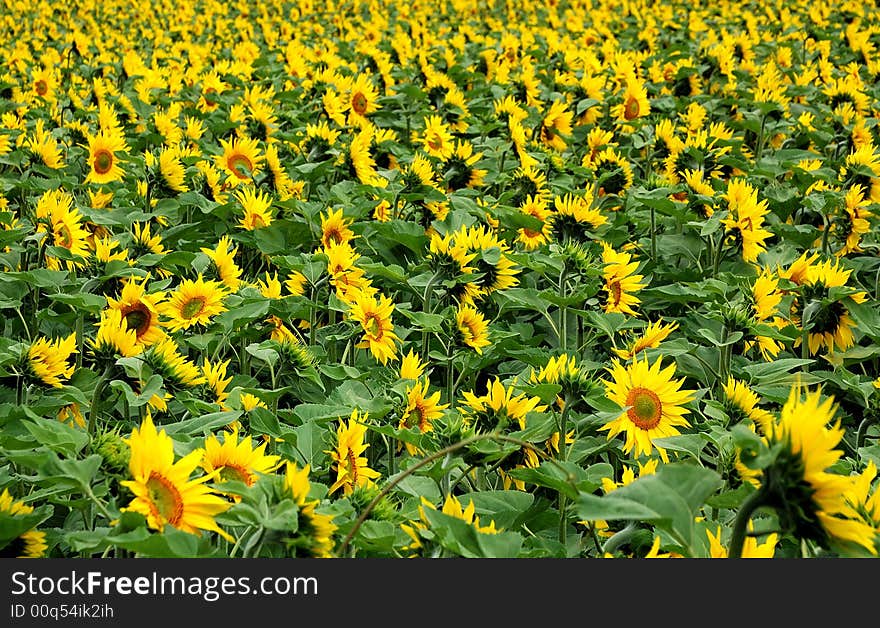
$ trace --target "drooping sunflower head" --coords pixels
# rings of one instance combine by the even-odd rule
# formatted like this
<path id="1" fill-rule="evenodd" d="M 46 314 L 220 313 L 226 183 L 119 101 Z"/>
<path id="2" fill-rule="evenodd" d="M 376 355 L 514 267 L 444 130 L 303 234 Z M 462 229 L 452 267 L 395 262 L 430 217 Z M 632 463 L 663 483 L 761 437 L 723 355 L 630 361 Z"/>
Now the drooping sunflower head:
<path id="1" fill-rule="evenodd" d="M 489 324 L 484 315 L 475 306 L 464 304 L 460 304 L 456 312 L 456 325 L 458 341 L 463 345 L 471 348 L 481 355 L 483 347 L 491 346 Z"/>
<path id="2" fill-rule="evenodd" d="M 497 377 L 492 381 L 487 383 L 487 390 L 485 394 L 477 396 L 473 391 L 463 391 L 463 403 L 459 408 L 468 424 L 472 425 L 478 432 L 485 432 L 497 430 L 504 430 L 507 426 L 511 426 L 515 429 L 524 429 L 527 415 L 531 412 L 545 412 L 547 407 L 538 396 L 530 396 L 525 393 L 516 394 L 515 388 L 513 384 L 507 387 Z"/>
<path id="3" fill-rule="evenodd" d="M 152 368 L 154 373 L 160 374 L 163 378 L 165 386 L 170 390 L 180 390 L 195 387 L 205 383 L 206 379 L 199 367 L 182 355 L 177 344 L 172 337 L 167 336 L 149 347 L 143 354 L 145 362 Z"/>
<path id="4" fill-rule="evenodd" d="M 129 328 L 119 309 L 107 308 L 101 312 L 101 318 L 97 325 L 98 329 L 95 338 L 90 341 L 91 352 L 96 362 L 108 365 L 114 364 L 117 358 L 134 356 L 142 352 L 143 346 L 138 343 L 136 331 Z"/>
<path id="5" fill-rule="evenodd" d="M 824 398 L 820 389 L 809 390 L 796 383 L 779 413 L 770 424 L 765 438 L 769 446 L 779 446 L 779 452 L 767 468 L 763 469 L 762 489 L 780 517 L 780 522 L 784 530 L 792 531 L 798 538 L 812 540 L 826 547 L 841 541 L 860 545 L 873 554 L 878 553 L 874 543 L 877 533 L 875 527 L 864 521 L 854 507 L 850 499 L 856 477 L 832 472 L 831 467 L 843 456 L 843 451 L 837 448 L 845 434 L 839 419 L 835 421 L 838 407 L 832 396 Z"/>
<path id="6" fill-rule="evenodd" d="M 333 522 L 333 516 L 317 512 L 316 508 L 319 504 L 318 499 L 309 499 L 311 491 L 311 483 L 308 478 L 310 473 L 310 465 L 300 468 L 295 462 L 286 462 L 283 486 L 285 494 L 291 496 L 299 508 L 298 517 L 299 523 L 296 537 L 287 539 L 286 543 L 294 556 L 321 558 L 332 558 L 335 545 L 334 534 L 338 528 Z"/>
<path id="7" fill-rule="evenodd" d="M 76 345 L 76 333 L 71 333 L 70 335 L 53 340 L 43 337 L 36 338 L 28 347 L 25 357 L 25 372 L 36 383 L 57 388 L 62 387 L 63 383 L 72 376 L 76 365 L 69 363 L 72 355 L 77 352 Z"/>
<path id="8" fill-rule="evenodd" d="M 487 294 L 514 286 L 520 281 L 517 277 L 520 270 L 507 255 L 508 247 L 506 243 L 498 238 L 496 234 L 482 225 L 475 225 L 461 232 L 456 240 L 470 252 L 474 253 L 472 264 L 478 276 L 475 282 L 482 293 Z"/>

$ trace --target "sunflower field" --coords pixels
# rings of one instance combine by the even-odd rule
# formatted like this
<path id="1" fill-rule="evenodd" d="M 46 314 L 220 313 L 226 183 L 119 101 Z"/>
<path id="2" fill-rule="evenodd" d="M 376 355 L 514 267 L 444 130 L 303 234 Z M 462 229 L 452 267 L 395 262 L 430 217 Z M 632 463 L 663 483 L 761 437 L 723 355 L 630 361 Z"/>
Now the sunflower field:
<path id="1" fill-rule="evenodd" d="M 880 128 L 880 10 L 866 2 L 527 0 L 96 1 L 0 0 L 0 554 L 7 557 L 564 558 L 876 557 L 880 548 Z"/>

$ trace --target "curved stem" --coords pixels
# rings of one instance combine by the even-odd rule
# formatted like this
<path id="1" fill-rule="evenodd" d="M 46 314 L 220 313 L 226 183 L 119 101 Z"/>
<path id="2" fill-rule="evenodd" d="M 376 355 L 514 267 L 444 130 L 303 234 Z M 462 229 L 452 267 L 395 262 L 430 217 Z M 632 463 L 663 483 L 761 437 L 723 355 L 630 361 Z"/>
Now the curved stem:
<path id="1" fill-rule="evenodd" d="M 747 526 L 753 513 L 759 508 L 767 504 L 767 497 L 763 490 L 758 490 L 750 495 L 742 505 L 739 510 L 736 517 L 728 551 L 728 558 L 741 558 L 743 546 L 746 535 Z"/>
<path id="2" fill-rule="evenodd" d="M 389 482 L 386 486 L 382 488 L 364 509 L 344 539 L 339 550 L 339 555 L 345 554 L 353 538 L 380 500 L 405 478 L 411 475 L 416 471 L 449 454 L 481 440 L 494 440 L 513 443 L 531 448 L 540 456 L 549 461 L 555 462 L 547 454 L 536 448 L 530 443 L 512 437 L 491 433 L 475 435 L 464 439 L 435 452 L 412 466 Z M 572 477 L 568 480 L 574 486 Z"/>

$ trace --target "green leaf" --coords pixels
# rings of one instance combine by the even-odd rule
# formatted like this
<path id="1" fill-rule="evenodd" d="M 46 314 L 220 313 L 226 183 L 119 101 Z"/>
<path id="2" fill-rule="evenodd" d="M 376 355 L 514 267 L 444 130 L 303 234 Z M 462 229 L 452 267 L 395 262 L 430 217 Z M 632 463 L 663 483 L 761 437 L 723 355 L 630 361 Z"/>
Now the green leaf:
<path id="1" fill-rule="evenodd" d="M 191 436 L 203 434 L 228 425 L 239 419 L 244 412 L 237 410 L 225 411 L 210 413 L 199 416 L 174 423 L 170 423 L 163 426 L 168 435 L 179 434 Z"/>
<path id="2" fill-rule="evenodd" d="M 51 419 L 36 421 L 22 421 L 23 425 L 34 437 L 39 443 L 48 447 L 55 452 L 69 458 L 75 457 L 89 441 L 89 436 L 84 430 L 69 426 L 62 422 Z"/>

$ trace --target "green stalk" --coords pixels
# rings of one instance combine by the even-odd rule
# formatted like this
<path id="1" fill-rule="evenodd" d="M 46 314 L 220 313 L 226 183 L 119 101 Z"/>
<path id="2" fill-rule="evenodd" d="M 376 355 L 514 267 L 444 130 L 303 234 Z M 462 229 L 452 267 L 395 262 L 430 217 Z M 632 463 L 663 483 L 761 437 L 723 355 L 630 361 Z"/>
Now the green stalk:
<path id="1" fill-rule="evenodd" d="M 767 497 L 763 490 L 758 490 L 750 495 L 742 505 L 739 510 L 736 517 L 728 551 L 728 558 L 741 558 L 748 523 L 753 513 L 760 507 L 767 505 Z"/>

